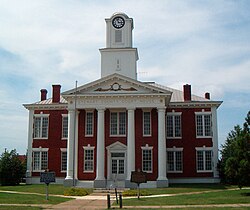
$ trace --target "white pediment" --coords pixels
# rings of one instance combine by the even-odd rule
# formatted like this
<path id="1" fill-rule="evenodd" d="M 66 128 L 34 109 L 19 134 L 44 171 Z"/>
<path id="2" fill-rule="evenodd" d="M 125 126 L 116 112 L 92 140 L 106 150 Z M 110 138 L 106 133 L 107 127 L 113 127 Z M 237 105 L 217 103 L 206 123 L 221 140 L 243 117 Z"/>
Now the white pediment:
<path id="1" fill-rule="evenodd" d="M 116 142 L 106 147 L 107 150 L 126 150 L 127 148 L 127 146 L 122 143 L 118 141 L 116 141 Z"/>
<path id="2" fill-rule="evenodd" d="M 157 87 L 154 87 L 146 83 L 141 82 L 118 74 L 113 74 L 108 76 L 79 87 L 77 89 L 77 96 L 82 96 L 80 95 L 86 96 L 90 95 L 88 96 L 94 95 L 92 96 L 101 95 L 128 95 L 157 94 L 170 94 L 171 96 L 171 92 Z M 70 96 L 75 95 L 76 89 L 72 89 L 61 94 L 64 96 Z"/>

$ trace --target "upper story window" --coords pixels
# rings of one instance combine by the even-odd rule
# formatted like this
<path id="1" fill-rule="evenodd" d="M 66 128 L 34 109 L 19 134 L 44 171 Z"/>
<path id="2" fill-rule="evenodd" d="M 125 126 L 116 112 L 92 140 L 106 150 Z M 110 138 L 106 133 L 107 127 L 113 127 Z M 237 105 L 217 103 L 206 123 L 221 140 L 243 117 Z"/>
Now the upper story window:
<path id="1" fill-rule="evenodd" d="M 181 132 L 182 134 L 181 127 L 181 113 L 179 112 L 169 112 L 167 113 L 166 122 L 166 134 L 167 138 L 181 138 Z"/>
<path id="2" fill-rule="evenodd" d="M 48 138 L 48 128 L 49 120 L 49 116 L 47 113 L 46 115 L 42 114 L 37 114 L 39 115 L 34 115 L 34 138 Z"/>
<path id="3" fill-rule="evenodd" d="M 118 135 L 124 135 L 122 136 L 126 135 L 126 112 L 111 112 L 110 115 L 110 134 L 111 136 Z"/>
<path id="4" fill-rule="evenodd" d="M 196 117 L 196 136 L 199 137 L 212 137 L 212 125 L 211 116 L 211 112 L 204 112 L 204 110 L 201 112 L 197 112 L 195 113 Z"/>
<path id="5" fill-rule="evenodd" d="M 68 115 L 67 114 L 63 114 L 62 117 L 62 137 L 63 139 L 67 139 L 68 137 Z"/>
<path id="6" fill-rule="evenodd" d="M 150 136 L 151 134 L 151 112 L 147 111 L 144 111 L 143 114 L 143 136 Z"/>
<path id="7" fill-rule="evenodd" d="M 93 136 L 93 129 L 94 125 L 93 127 L 94 121 L 94 114 L 91 110 L 91 112 L 89 111 L 87 112 L 86 113 L 86 119 L 85 123 L 86 121 L 85 134 L 87 136 Z"/>

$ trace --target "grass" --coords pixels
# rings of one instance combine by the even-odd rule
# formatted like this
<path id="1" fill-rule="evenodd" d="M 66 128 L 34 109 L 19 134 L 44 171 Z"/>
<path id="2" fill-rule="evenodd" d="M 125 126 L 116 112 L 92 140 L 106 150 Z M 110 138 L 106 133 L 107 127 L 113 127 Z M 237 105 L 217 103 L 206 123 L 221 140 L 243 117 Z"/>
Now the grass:
<path id="1" fill-rule="evenodd" d="M 38 207 L 28 206 L 0 206 L 0 210 L 39 210 L 44 209 L 42 207 Z"/>
<path id="2" fill-rule="evenodd" d="M 46 185 L 44 184 L 39 184 L 29 185 L 21 184 L 23 185 L 15 186 L 0 186 L 0 190 L 14 191 L 21 192 L 26 192 L 37 193 L 46 194 Z M 50 183 L 48 190 L 49 188 L 49 194 L 63 195 L 64 194 L 64 190 L 68 189 L 70 187 L 64 187 L 63 185 L 51 184 Z"/>
<path id="3" fill-rule="evenodd" d="M 34 195 L 30 194 L 30 195 L 25 194 L 21 194 L 5 193 L 0 192 L 0 203 L 3 204 L 56 204 L 61 203 L 72 199 L 68 198 L 58 197 L 53 196 L 49 196 L 49 200 L 47 201 L 45 195 Z"/>
<path id="4" fill-rule="evenodd" d="M 214 191 L 214 192 L 203 193 L 201 194 L 179 195 L 169 197 L 147 198 L 141 198 L 140 200 L 136 199 L 124 199 L 123 201 L 123 205 L 126 206 L 155 206 L 176 205 L 192 205 L 221 204 L 225 204 L 250 203 L 250 196 L 246 196 L 250 193 L 250 189 L 243 189 L 241 190 L 226 190 L 218 192 Z M 202 191 L 204 191 L 203 189 L 202 187 Z"/>
<path id="5" fill-rule="evenodd" d="M 159 188 L 145 189 L 141 189 L 142 192 L 144 192 L 144 195 L 149 195 L 168 194 L 175 194 L 191 192 L 199 192 L 206 191 L 221 190 L 234 188 L 238 188 L 235 186 L 226 185 L 218 184 L 173 184 L 169 186 L 171 187 L 165 188 Z M 135 196 L 137 192 L 137 190 L 127 190 L 123 192 L 124 197 L 125 196 Z"/>

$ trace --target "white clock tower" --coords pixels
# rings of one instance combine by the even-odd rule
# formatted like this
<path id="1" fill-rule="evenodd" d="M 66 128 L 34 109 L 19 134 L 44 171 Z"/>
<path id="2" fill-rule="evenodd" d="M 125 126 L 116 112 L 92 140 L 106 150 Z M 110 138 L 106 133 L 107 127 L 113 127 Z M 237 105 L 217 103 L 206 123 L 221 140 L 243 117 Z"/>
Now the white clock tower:
<path id="1" fill-rule="evenodd" d="M 133 48 L 132 41 L 133 19 L 128 17 L 125 13 L 116 13 L 111 16 L 111 18 L 105 19 L 106 23 L 106 48 L 100 49 L 101 55 L 101 77 L 104 77 L 114 73 L 117 73 L 128 77 L 137 80 L 137 65 L 138 55 L 137 48 Z"/>

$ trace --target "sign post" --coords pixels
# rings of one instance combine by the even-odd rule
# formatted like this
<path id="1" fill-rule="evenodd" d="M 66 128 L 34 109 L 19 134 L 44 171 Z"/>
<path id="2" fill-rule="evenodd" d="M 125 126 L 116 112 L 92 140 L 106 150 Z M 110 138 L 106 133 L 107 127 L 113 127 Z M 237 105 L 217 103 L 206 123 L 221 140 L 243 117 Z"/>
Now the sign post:
<path id="1" fill-rule="evenodd" d="M 131 174 L 131 180 L 129 181 L 136 183 L 137 183 L 137 189 L 138 191 L 137 196 L 139 200 L 140 198 L 140 184 L 142 183 L 146 183 L 147 181 L 147 173 L 145 172 L 143 172 L 138 169 L 138 171 L 132 171 Z"/>
<path id="2" fill-rule="evenodd" d="M 46 200 L 48 200 L 48 187 L 51 182 L 55 182 L 55 172 L 41 172 L 40 177 L 40 182 L 44 182 L 46 185 Z"/>

